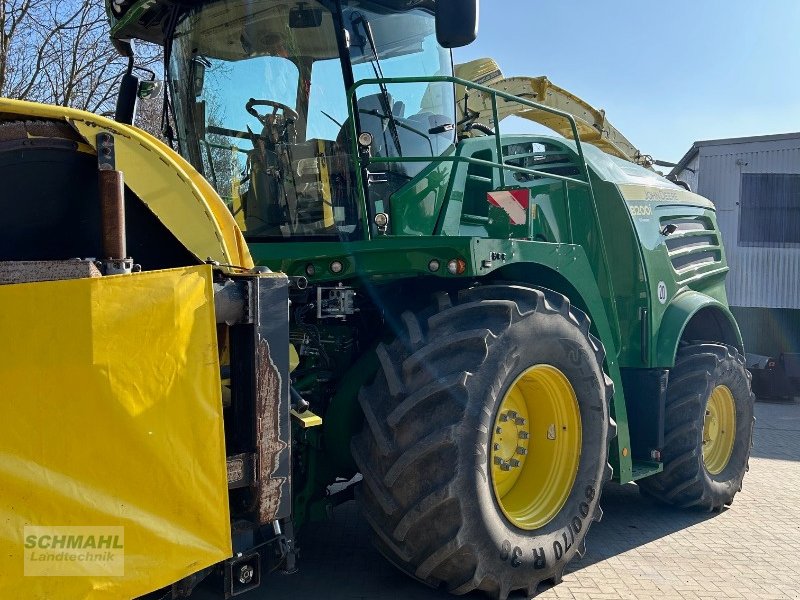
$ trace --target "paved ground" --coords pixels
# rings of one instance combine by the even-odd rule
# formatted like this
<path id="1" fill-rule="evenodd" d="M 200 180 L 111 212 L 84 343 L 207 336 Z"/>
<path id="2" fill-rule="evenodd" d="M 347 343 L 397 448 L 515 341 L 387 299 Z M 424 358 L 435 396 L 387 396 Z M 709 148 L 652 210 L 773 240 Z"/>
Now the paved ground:
<path id="1" fill-rule="evenodd" d="M 696 599 L 701 598 L 800 599 L 800 404 L 756 404 L 755 446 L 743 490 L 729 509 L 715 515 L 691 513 L 659 507 L 639 495 L 635 486 L 609 486 L 601 502 L 606 513 L 602 522 L 593 526 L 587 541 L 588 551 L 583 559 L 572 562 L 562 584 L 541 594 L 536 598 L 599 599 L 609 598 L 640 599 Z M 275 575 L 268 576 L 261 590 L 242 600 L 271 600 L 294 598 L 307 600 L 445 600 L 449 595 L 429 589 L 397 572 L 370 548 L 367 528 L 360 520 L 355 506 L 350 503 L 337 509 L 336 521 L 311 527 L 302 538 L 301 572 L 291 577 Z"/>

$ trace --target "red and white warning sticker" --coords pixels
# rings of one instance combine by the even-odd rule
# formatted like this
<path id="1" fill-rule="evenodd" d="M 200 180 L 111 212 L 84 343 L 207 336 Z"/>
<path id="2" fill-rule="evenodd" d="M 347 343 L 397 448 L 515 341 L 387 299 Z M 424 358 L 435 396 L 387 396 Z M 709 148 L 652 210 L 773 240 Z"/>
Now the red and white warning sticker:
<path id="1" fill-rule="evenodd" d="M 516 190 L 494 191 L 487 193 L 487 199 L 489 203 L 502 209 L 508 214 L 510 221 L 512 225 L 519 225 L 526 224 L 527 220 L 527 215 L 530 198 L 530 191 L 526 189 L 520 189 Z"/>

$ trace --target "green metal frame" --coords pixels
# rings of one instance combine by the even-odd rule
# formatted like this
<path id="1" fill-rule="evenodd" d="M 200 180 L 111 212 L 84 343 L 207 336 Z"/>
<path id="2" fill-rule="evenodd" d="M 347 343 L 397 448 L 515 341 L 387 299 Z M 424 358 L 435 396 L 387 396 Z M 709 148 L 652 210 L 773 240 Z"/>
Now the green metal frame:
<path id="1" fill-rule="evenodd" d="M 357 185 L 360 192 L 360 202 L 363 227 L 368 240 L 372 238 L 369 213 L 363 174 L 370 163 L 388 164 L 393 163 L 423 163 L 436 165 L 442 163 L 463 163 L 483 166 L 498 170 L 501 189 L 506 187 L 506 171 L 521 172 L 529 175 L 546 177 L 587 187 L 591 193 L 592 186 L 579 136 L 575 118 L 568 113 L 496 90 L 467 80 L 450 76 L 431 76 L 427 77 L 381 78 L 364 79 L 357 82 L 347 91 L 348 103 L 349 123 L 352 130 L 351 143 L 352 154 L 359 163 L 356 171 Z M 449 83 L 489 94 L 491 98 L 494 123 L 499 124 L 499 115 L 497 105 L 498 98 L 519 103 L 529 108 L 537 109 L 562 117 L 569 122 L 576 145 L 580 168 L 585 179 L 581 180 L 508 164 L 504 160 L 502 137 L 497 126 L 494 134 L 496 151 L 500 162 L 482 160 L 454 154 L 439 156 L 363 157 L 359 151 L 357 125 L 358 121 L 357 92 L 359 88 L 370 85 L 416 84 Z"/>

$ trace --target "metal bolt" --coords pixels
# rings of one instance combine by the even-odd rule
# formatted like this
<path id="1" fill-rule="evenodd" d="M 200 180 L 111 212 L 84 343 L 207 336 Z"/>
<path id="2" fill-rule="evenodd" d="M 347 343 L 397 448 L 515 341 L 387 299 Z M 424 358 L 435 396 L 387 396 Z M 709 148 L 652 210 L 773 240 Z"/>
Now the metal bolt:
<path id="1" fill-rule="evenodd" d="M 516 419 L 518 415 L 516 411 L 510 410 L 509 410 L 507 414 L 508 418 L 512 419 Z"/>
<path id="2" fill-rule="evenodd" d="M 521 447 L 517 447 L 516 452 L 518 454 L 523 456 L 527 454 L 527 449 L 523 447 L 519 446 Z"/>
<path id="3" fill-rule="evenodd" d="M 511 467 L 516 468 L 520 466 L 521 464 L 519 460 L 512 458 L 509 462 Z"/>
<path id="4" fill-rule="evenodd" d="M 238 578 L 239 582 L 244 585 L 251 583 L 254 577 L 255 571 L 252 565 L 244 565 L 239 569 Z"/>
<path id="5" fill-rule="evenodd" d="M 501 434 L 502 432 L 502 431 L 501 427 L 497 426 L 495 432 L 496 430 L 496 434 Z"/>
<path id="6" fill-rule="evenodd" d="M 523 430 L 519 432 L 519 438 L 525 440 L 529 439 L 530 435 L 529 432 Z"/>
<path id="7" fill-rule="evenodd" d="M 496 451 L 500 450 L 500 446 L 501 447 L 499 443 L 496 443 L 493 445 L 493 449 Z"/>
<path id="8" fill-rule="evenodd" d="M 502 458 L 498 456 L 497 455 L 494 459 L 494 464 L 501 466 L 505 463 L 504 462 Z"/>
<path id="9" fill-rule="evenodd" d="M 508 421 L 509 415 L 505 413 L 502 413 L 499 418 L 500 422 L 504 422 Z"/>
<path id="10" fill-rule="evenodd" d="M 510 467 L 508 463 L 502 462 L 504 463 L 500 465 L 501 470 L 505 471 L 509 471 L 511 467 Z"/>
<path id="11" fill-rule="evenodd" d="M 526 424 L 526 419 L 519 417 L 515 419 L 515 424 L 522 426 Z"/>

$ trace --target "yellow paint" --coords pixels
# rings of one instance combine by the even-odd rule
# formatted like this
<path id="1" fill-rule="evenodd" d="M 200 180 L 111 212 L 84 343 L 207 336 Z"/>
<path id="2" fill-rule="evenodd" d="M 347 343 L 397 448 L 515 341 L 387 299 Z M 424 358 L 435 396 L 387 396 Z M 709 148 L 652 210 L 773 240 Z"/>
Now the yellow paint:
<path id="1" fill-rule="evenodd" d="M 320 177 L 322 190 L 323 206 L 323 223 L 325 227 L 333 227 L 335 224 L 332 200 L 332 195 L 330 187 L 330 179 L 329 170 L 325 153 L 325 142 L 319 139 L 318 144 L 319 155 L 318 159 L 320 167 Z"/>
<path id="2" fill-rule="evenodd" d="M 731 391 L 727 386 L 721 385 L 714 389 L 708 400 L 704 419 L 703 438 L 703 458 L 707 471 L 713 475 L 721 473 L 728 464 L 733 450 L 736 432 L 736 411 L 735 402 Z"/>
<path id="3" fill-rule="evenodd" d="M 0 432 L 0 598 L 40 599 L 63 598 L 113 599 L 137 597 L 196 572 L 231 556 L 227 479 L 211 267 L 201 266 L 123 276 L 0 286 L 0 373 L 3 411 Z M 24 577 L 24 526 L 124 528 L 124 576 Z"/>
<path id="4" fill-rule="evenodd" d="M 517 527 L 527 530 L 535 530 L 549 523 L 563 507 L 574 484 L 581 452 L 582 433 L 580 411 L 575 393 L 568 379 L 559 369 L 542 363 L 527 369 L 512 384 L 502 400 L 495 420 L 490 453 L 492 483 L 496 499 L 506 517 Z"/>
<path id="5" fill-rule="evenodd" d="M 291 373 L 299 366 L 300 360 L 298 353 L 294 345 L 290 343 L 289 348 L 289 367 Z"/>
<path id="6" fill-rule="evenodd" d="M 617 129 L 608 121 L 604 110 L 595 108 L 578 96 L 554 84 L 546 77 L 513 77 L 505 78 L 497 63 L 492 58 L 483 58 L 455 66 L 455 73 L 457 77 L 478 83 L 497 91 L 517 96 L 572 115 L 581 140 L 593 144 L 606 153 L 639 164 L 647 164 L 651 159 L 645 156 Z M 499 101 L 498 106 L 498 115 L 501 121 L 510 116 L 521 117 L 538 123 L 569 139 L 574 137 L 569 121 L 564 117 L 512 102 Z M 492 96 L 472 89 L 467 100 L 467 107 L 471 113 L 477 113 L 479 122 L 493 125 Z M 463 86 L 456 86 L 456 98 L 464 98 L 465 93 Z M 459 113 L 463 113 L 463 102 L 459 104 Z"/>
<path id="7" fill-rule="evenodd" d="M 21 118 L 42 118 L 62 120 L 71 124 L 92 148 L 96 147 L 97 133 L 108 132 L 114 134 L 117 166 L 124 174 L 126 184 L 189 251 L 201 261 L 211 258 L 223 264 L 231 264 L 249 268 L 254 265 L 242 234 L 229 210 L 210 184 L 182 157 L 155 138 L 138 128 L 127 126 L 97 115 L 73 109 L 0 98 L 0 119 Z"/>
<path id="8" fill-rule="evenodd" d="M 658 204 L 677 204 L 695 206 L 706 208 L 713 210 L 714 206 L 711 201 L 701 196 L 678 187 L 665 184 L 664 186 L 645 185 L 635 184 L 616 184 L 626 201 L 639 203 L 642 202 L 654 202 Z"/>
<path id="9" fill-rule="evenodd" d="M 232 212 L 236 222 L 242 232 L 247 230 L 246 225 L 245 214 L 240 192 L 241 182 L 238 176 L 239 168 L 238 157 L 239 149 L 235 146 L 231 146 L 231 164 L 232 168 L 231 189 Z"/>
<path id="10" fill-rule="evenodd" d="M 302 428 L 307 428 L 321 426 L 323 422 L 322 418 L 310 411 L 306 410 L 305 412 L 301 413 L 294 409 L 292 409 L 291 414 L 300 424 Z"/>

